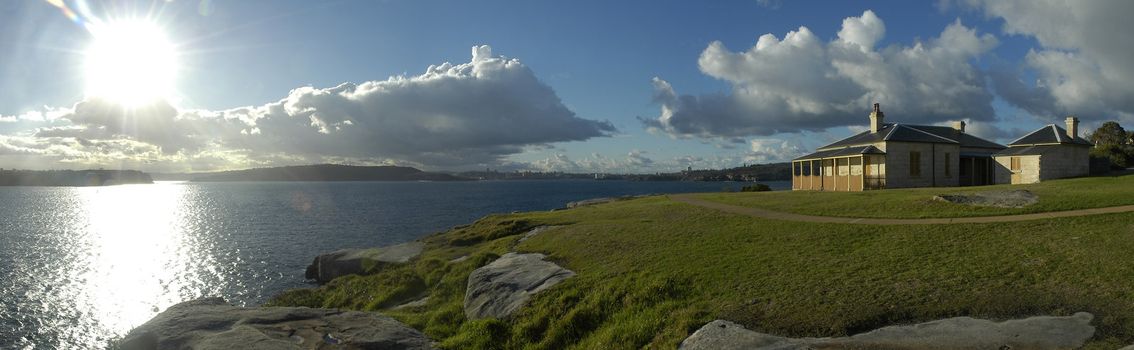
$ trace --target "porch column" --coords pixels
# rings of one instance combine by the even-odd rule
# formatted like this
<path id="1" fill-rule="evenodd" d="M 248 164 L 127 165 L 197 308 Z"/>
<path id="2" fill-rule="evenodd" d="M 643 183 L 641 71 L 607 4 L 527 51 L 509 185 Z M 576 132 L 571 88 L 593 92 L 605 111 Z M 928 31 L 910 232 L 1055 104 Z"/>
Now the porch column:
<path id="1" fill-rule="evenodd" d="M 815 176 L 814 169 L 814 161 L 812 160 L 808 160 L 808 162 L 809 172 L 810 176 L 808 176 L 808 189 L 810 190 L 814 190 L 814 174 Z"/>

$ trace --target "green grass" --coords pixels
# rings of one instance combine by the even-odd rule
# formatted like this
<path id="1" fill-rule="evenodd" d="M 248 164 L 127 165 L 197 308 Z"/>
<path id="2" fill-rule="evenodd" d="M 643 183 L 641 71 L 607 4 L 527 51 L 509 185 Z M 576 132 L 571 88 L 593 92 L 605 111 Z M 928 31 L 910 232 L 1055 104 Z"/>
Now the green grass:
<path id="1" fill-rule="evenodd" d="M 424 255 L 408 265 L 388 268 L 374 275 L 340 278 L 318 289 L 288 291 L 269 302 L 273 305 L 300 305 L 381 311 L 423 331 L 447 349 L 672 348 L 707 321 L 722 317 L 754 330 L 788 336 L 843 336 L 897 323 L 912 323 L 957 316 L 1003 319 L 1040 315 L 1069 315 L 1080 310 L 1094 313 L 1097 332 L 1089 347 L 1103 349 L 1134 342 L 1134 263 L 1128 258 L 1134 250 L 1134 213 L 995 224 L 883 226 L 820 224 L 763 220 L 677 203 L 659 196 L 560 211 L 489 216 L 470 226 L 426 238 Z M 579 274 L 533 297 L 524 308 L 510 319 L 467 321 L 463 313 L 463 296 L 468 274 L 513 247 L 523 252 L 539 252 Z M 516 245 L 526 228 L 551 224 L 559 226 Z M 385 308 L 429 294 L 426 306 L 389 311 Z M 471 258 L 452 264 L 451 259 L 467 255 Z"/>
<path id="2" fill-rule="evenodd" d="M 1029 185 L 1005 185 L 943 188 L 892 189 L 888 190 L 856 192 L 786 191 L 769 192 L 713 193 L 699 194 L 699 198 L 729 204 L 802 214 L 826 216 L 876 218 L 938 218 L 1007 215 L 1070 210 L 1134 204 L 1134 175 L 1095 177 L 1055 180 Z M 1012 190 L 1027 189 L 1039 196 L 1039 203 L 1022 208 L 979 207 L 932 201 L 933 196 L 941 194 L 958 194 L 996 190 Z"/>

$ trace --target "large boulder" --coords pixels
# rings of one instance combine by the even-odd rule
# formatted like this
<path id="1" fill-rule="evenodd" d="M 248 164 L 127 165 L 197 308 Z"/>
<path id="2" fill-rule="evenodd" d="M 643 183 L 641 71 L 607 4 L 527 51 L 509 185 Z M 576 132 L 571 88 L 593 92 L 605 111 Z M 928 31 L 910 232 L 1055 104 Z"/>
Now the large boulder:
<path id="1" fill-rule="evenodd" d="M 893 349 L 1069 349 L 1081 347 L 1094 333 L 1095 329 L 1090 325 L 1093 315 L 1084 311 L 1067 317 L 1040 316 L 1000 322 L 964 317 L 951 318 L 912 325 L 890 326 L 848 337 L 830 338 L 787 338 L 752 331 L 732 322 L 721 320 L 711 321 L 682 342 L 680 350 L 717 349 Z"/>
<path id="2" fill-rule="evenodd" d="M 425 243 L 415 241 L 391 246 L 365 249 L 345 249 L 317 256 L 305 272 L 305 278 L 315 280 L 320 283 L 325 283 L 338 277 L 353 274 L 363 274 L 371 272 L 375 269 L 387 264 L 402 264 L 421 254 Z"/>
<path id="3" fill-rule="evenodd" d="M 464 304 L 464 311 L 468 319 L 495 318 L 505 318 L 517 310 L 533 295 L 575 275 L 573 271 L 565 269 L 551 262 L 545 261 L 543 254 L 533 253 L 527 254 L 507 253 L 491 263 L 475 270 L 469 275 Z"/>
<path id="4" fill-rule="evenodd" d="M 122 350 L 177 349 L 237 349 L 246 350 L 269 349 L 431 349 L 431 341 L 421 333 L 389 317 L 377 313 L 294 307 L 264 307 L 252 308 L 231 306 L 220 298 L 207 298 L 174 305 L 141 326 L 130 331 L 119 345 Z"/>

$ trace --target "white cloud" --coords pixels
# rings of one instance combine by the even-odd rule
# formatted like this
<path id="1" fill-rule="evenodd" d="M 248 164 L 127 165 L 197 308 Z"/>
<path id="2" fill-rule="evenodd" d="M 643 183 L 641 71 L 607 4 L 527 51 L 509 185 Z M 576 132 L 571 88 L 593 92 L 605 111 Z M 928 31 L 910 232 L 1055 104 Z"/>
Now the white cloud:
<path id="1" fill-rule="evenodd" d="M 562 153 L 556 153 L 550 157 L 532 162 L 530 166 L 538 170 L 548 172 L 552 172 L 556 171 L 561 172 L 577 172 L 586 171 L 579 164 L 571 160 L 570 157 Z"/>
<path id="2" fill-rule="evenodd" d="M 737 167 L 747 164 L 761 164 L 785 162 L 805 153 L 805 147 L 796 139 L 767 138 L 769 139 L 754 139 L 745 141 L 747 148 L 713 154 L 708 156 L 690 155 L 663 157 L 653 156 L 656 152 L 638 149 L 634 149 L 622 155 L 609 156 L 598 153 L 594 153 L 575 159 L 564 153 L 558 152 L 550 154 L 544 158 L 529 162 L 516 164 L 517 169 L 579 173 L 668 173 L 681 171 L 691 167 L 695 169 L 721 169 Z"/>
<path id="3" fill-rule="evenodd" d="M 1004 33 L 1033 37 L 1040 44 L 1040 48 L 1029 50 L 1021 67 L 1001 67 L 993 76 L 995 90 L 1008 101 L 1039 117 L 1049 120 L 1067 114 L 1076 114 L 1085 119 L 1106 119 L 1118 116 L 1128 120 L 1134 120 L 1134 72 L 1134 42 L 1128 38 L 1134 27 L 1129 17 L 1134 11 L 1134 2 L 1124 1 L 1016 0 L 996 1 L 966 0 L 966 4 L 978 7 L 989 16 L 1004 19 Z"/>
<path id="4" fill-rule="evenodd" d="M 875 15 L 872 11 L 867 11 L 860 17 L 849 17 L 845 19 L 842 24 L 842 28 L 838 33 L 838 37 L 842 42 L 858 45 L 863 51 L 868 52 L 873 50 L 876 42 L 882 39 L 885 33 L 885 26 L 881 19 Z"/>
<path id="5" fill-rule="evenodd" d="M 981 35 L 957 21 L 946 27 L 938 37 L 908 46 L 894 45 L 879 49 L 873 48 L 885 33 L 884 23 L 871 11 L 865 11 L 862 16 L 845 19 L 838 39 L 825 43 L 805 26 L 787 33 L 782 40 L 771 34 L 761 36 L 754 47 L 742 52 L 733 52 L 718 41 L 710 44 L 702 53 L 698 61 L 701 71 L 710 76 L 729 82 L 733 90 L 727 94 L 681 95 L 662 78 L 654 78 L 655 98 L 662 106 L 658 118 L 642 119 L 647 128 L 679 137 L 723 138 L 772 135 L 777 133 L 822 130 L 833 127 L 865 124 L 871 103 L 879 102 L 892 120 L 916 123 L 927 123 L 964 118 L 986 121 L 996 118 L 991 104 L 993 97 L 985 86 L 985 75 L 970 62 L 997 46 L 997 40 L 990 34 Z"/>
<path id="6" fill-rule="evenodd" d="M 133 110 L 98 100 L 82 101 L 73 108 L 48 113 L 62 121 L 39 127 L 33 132 L 39 141 L 68 141 L 63 144 L 81 152 L 92 152 L 90 148 L 74 146 L 83 142 L 138 142 L 153 146 L 164 160 L 188 160 L 206 154 L 217 167 L 240 167 L 274 161 L 356 160 L 370 162 L 395 163 L 433 167 L 497 164 L 509 155 L 521 152 L 528 147 L 607 136 L 615 130 L 611 123 L 580 118 L 563 104 L 552 88 L 538 80 L 532 71 L 518 60 L 493 55 L 490 46 L 473 47 L 471 61 L 458 64 L 446 63 L 430 66 L 420 75 L 391 77 L 385 80 L 343 84 L 329 88 L 302 87 L 292 90 L 284 99 L 268 104 L 219 111 L 197 110 L 178 110 L 163 102 Z M 234 164 L 220 165 L 223 158 L 231 159 Z M 139 160 L 123 152 L 124 160 Z M 76 157 L 70 153 L 59 157 Z"/>
<path id="7" fill-rule="evenodd" d="M 644 155 L 648 152 L 635 149 L 631 151 L 627 154 L 627 164 L 634 168 L 649 168 L 654 164 L 654 160 Z"/>
<path id="8" fill-rule="evenodd" d="M 794 158 L 805 154 L 805 150 L 802 144 L 796 139 L 791 140 L 779 139 L 754 139 L 750 141 L 750 152 L 745 157 L 745 161 L 749 163 L 772 163 L 789 161 Z"/>

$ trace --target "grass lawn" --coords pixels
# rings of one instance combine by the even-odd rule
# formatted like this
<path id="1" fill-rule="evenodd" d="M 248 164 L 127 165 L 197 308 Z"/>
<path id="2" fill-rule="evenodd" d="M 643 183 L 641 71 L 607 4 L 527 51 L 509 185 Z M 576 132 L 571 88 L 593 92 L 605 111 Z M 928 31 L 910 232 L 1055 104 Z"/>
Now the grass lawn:
<path id="1" fill-rule="evenodd" d="M 766 192 L 719 193 L 707 193 L 697 196 L 703 199 L 729 204 L 802 214 L 845 217 L 882 218 L 935 218 L 1006 215 L 1069 210 L 1134 204 L 1134 173 L 1126 175 L 1055 180 L 1029 185 L 1006 185 L 942 188 L 895 189 L 875 191 L 852 192 L 788 191 Z M 1039 203 L 1022 208 L 977 207 L 932 201 L 933 196 L 941 194 L 958 194 L 996 190 L 1026 189 L 1039 196 Z"/>
<path id="2" fill-rule="evenodd" d="M 956 316 L 1002 319 L 1041 315 L 1069 315 L 1081 310 L 1094 313 L 1097 331 L 1088 348 L 1111 349 L 1134 343 L 1134 230 L 1134 213 L 995 224 L 882 226 L 798 223 L 757 219 L 674 202 L 661 196 L 565 210 L 488 216 L 474 224 L 425 238 L 427 250 L 412 263 L 370 275 L 341 277 L 320 288 L 289 291 L 273 299 L 269 304 L 377 310 L 410 324 L 450 349 L 528 348 L 625 349 L 646 347 L 671 349 L 701 325 L 716 318 L 732 320 L 754 330 L 788 336 L 842 336 L 897 323 L 912 323 Z M 511 319 L 467 321 L 463 313 L 463 297 L 468 273 L 513 248 L 522 252 L 539 252 L 579 274 L 537 295 Z M 524 231 L 538 225 L 563 225 L 517 244 Z M 1088 187 L 1094 181 L 1134 182 L 1131 178 L 1063 180 L 1070 187 Z M 395 310 L 386 308 L 427 294 L 430 298 L 425 306 Z M 892 204 L 918 195 L 885 191 L 869 193 L 889 197 Z M 1061 193 L 1047 184 L 1033 187 L 1040 195 Z M 766 195 L 709 195 L 718 198 Z M 792 193 L 770 193 L 775 199 Z"/>

